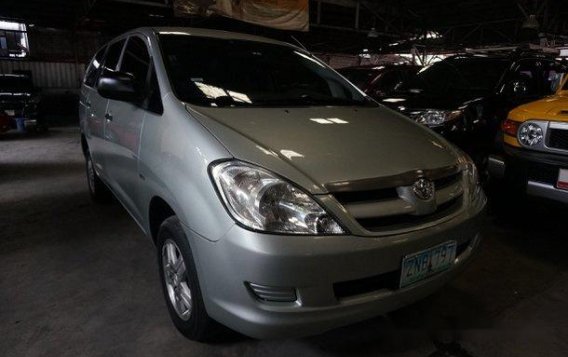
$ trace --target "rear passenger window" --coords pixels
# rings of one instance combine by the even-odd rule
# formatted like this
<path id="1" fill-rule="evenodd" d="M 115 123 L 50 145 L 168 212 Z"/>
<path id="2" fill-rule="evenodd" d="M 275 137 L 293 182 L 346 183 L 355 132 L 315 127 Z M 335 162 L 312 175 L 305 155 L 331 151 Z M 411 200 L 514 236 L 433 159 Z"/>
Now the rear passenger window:
<path id="1" fill-rule="evenodd" d="M 93 60 L 86 71 L 84 84 L 92 88 L 95 84 L 99 74 L 102 68 L 102 64 L 104 60 L 105 50 L 106 52 L 106 47 L 105 47 L 98 51 Z"/>
<path id="2" fill-rule="evenodd" d="M 123 39 L 109 46 L 109 49 L 107 53 L 104 68 L 111 71 L 116 71 L 120 57 L 125 41 L 124 39 Z"/>
<path id="3" fill-rule="evenodd" d="M 150 57 L 145 43 L 140 37 L 132 37 L 128 40 L 120 69 L 121 72 L 128 73 L 134 77 L 136 88 L 141 92 L 145 92 L 150 65 Z"/>

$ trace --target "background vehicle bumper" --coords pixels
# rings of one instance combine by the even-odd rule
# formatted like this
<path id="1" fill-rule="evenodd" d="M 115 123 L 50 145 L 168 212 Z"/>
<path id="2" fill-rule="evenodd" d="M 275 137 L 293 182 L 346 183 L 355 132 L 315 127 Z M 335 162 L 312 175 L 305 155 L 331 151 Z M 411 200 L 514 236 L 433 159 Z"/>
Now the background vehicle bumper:
<path id="1" fill-rule="evenodd" d="M 492 174 L 498 178 L 498 171 L 502 170 L 504 178 L 512 184 L 527 191 L 527 195 L 568 203 L 568 191 L 556 188 L 559 170 L 561 168 L 568 169 L 568 155 L 563 155 L 506 147 L 504 156 L 491 158 L 496 162 L 501 161 L 501 168 L 499 164 L 491 165 L 490 159 L 490 166 Z"/>
<path id="2" fill-rule="evenodd" d="M 568 191 L 556 188 L 554 185 L 533 181 L 528 181 L 527 186 L 527 193 L 532 196 L 545 198 L 565 203 L 568 203 Z"/>
<path id="3" fill-rule="evenodd" d="M 252 232 L 235 225 L 225 237 L 216 242 L 209 241 L 185 227 L 193 248 L 206 308 L 211 317 L 234 330 L 256 338 L 291 337 L 314 334 L 373 317 L 409 304 L 434 292 L 460 271 L 476 250 L 480 242 L 479 225 L 480 213 L 472 217 L 464 214 L 455 219 L 425 230 L 389 237 L 374 238 L 351 236 L 313 237 L 271 235 Z M 458 253 L 452 267 L 446 271 L 402 289 L 398 287 L 401 263 L 404 256 L 439 244 L 454 239 L 458 245 Z M 278 290 L 295 290 L 298 299 L 293 302 L 276 302 L 259 299 L 253 292 L 248 283 L 258 284 Z"/>

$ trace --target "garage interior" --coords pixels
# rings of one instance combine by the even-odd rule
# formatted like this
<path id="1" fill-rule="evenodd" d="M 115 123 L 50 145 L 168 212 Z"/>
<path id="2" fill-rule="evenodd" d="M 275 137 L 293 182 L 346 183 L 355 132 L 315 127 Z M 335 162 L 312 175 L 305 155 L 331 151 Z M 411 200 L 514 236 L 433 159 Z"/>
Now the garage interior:
<path id="1" fill-rule="evenodd" d="M 221 343 L 207 344 L 189 341 L 176 331 L 167 315 L 167 309 L 160 288 L 155 249 L 120 204 L 96 205 L 90 201 L 81 146 L 78 112 L 78 101 L 83 75 L 97 49 L 117 35 L 140 26 L 187 26 L 249 33 L 301 45 L 335 69 L 356 66 L 380 66 L 403 63 L 426 67 L 457 53 L 509 53 L 523 47 L 551 56 L 562 65 L 568 62 L 568 3 L 558 0 L 378 1 L 356 0 L 309 0 L 309 31 L 275 29 L 201 11 L 180 14 L 177 0 L 31 0 L 7 2 L 0 7 L 0 74 L 23 74 L 30 77 L 34 87 L 41 95 L 43 115 L 50 129 L 43 133 L 13 125 L 0 136 L 0 355 L 5 356 L 306 356 L 568 356 L 568 240 L 567 204 L 522 195 L 512 196 L 499 184 L 487 186 L 488 206 L 482 229 L 484 238 L 478 255 L 462 274 L 431 297 L 385 315 L 306 338 L 260 341 L 227 330 Z"/>

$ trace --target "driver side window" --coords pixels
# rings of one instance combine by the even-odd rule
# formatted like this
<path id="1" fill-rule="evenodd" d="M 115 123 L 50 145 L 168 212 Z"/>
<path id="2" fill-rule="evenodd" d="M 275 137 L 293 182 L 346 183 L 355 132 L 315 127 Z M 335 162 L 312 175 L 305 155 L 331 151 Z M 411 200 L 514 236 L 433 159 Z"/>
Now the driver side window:
<path id="1" fill-rule="evenodd" d="M 146 44 L 144 40 L 137 36 L 129 37 L 122 59 L 120 70 L 121 72 L 130 74 L 134 79 L 135 88 L 138 92 L 143 94 L 142 99 L 139 106 L 146 110 L 159 114 L 163 112 L 159 87 L 156 76 L 155 70 Z"/>
<path id="2" fill-rule="evenodd" d="M 123 56 L 122 62 L 120 67 L 120 71 L 132 75 L 134 79 L 136 89 L 141 93 L 145 92 L 150 66 L 150 57 L 145 43 L 140 37 L 131 37 L 128 41 Z"/>

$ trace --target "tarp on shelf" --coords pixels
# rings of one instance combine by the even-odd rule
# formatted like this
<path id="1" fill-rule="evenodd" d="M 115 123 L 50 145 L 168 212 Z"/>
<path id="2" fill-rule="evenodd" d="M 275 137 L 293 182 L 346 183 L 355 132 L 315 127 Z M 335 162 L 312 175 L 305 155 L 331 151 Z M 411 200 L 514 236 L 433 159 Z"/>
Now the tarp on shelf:
<path id="1" fill-rule="evenodd" d="M 176 16 L 200 15 L 205 16 L 216 14 L 228 17 L 246 22 L 284 30 L 309 31 L 309 0 L 197 0 L 174 0 L 174 11 Z"/>

